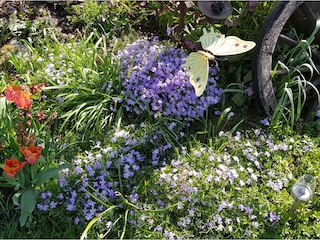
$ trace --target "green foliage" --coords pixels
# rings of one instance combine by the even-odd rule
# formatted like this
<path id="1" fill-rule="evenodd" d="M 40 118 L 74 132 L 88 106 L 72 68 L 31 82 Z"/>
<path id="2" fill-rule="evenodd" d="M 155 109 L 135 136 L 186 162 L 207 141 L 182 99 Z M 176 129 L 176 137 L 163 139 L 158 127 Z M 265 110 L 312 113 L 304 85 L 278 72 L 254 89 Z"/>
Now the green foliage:
<path id="1" fill-rule="evenodd" d="M 283 56 L 281 60 L 279 60 L 274 69 L 272 77 L 277 89 L 278 103 L 272 117 L 272 122 L 276 122 L 282 119 L 293 129 L 295 124 L 300 118 L 308 96 L 307 92 L 310 88 L 316 95 L 316 100 L 320 105 L 320 94 L 317 88 L 312 82 L 314 71 L 318 73 L 318 71 L 311 57 L 311 45 L 320 27 L 320 20 L 318 20 L 315 29 L 309 38 L 305 40 L 301 40 L 296 46 L 286 52 L 282 52 Z M 275 72 L 279 69 L 285 70 L 287 74 L 278 76 Z M 302 71 L 301 68 L 306 68 L 310 72 L 310 76 L 305 76 Z"/>
<path id="2" fill-rule="evenodd" d="M 232 5 L 234 9 L 232 14 L 226 21 L 223 27 L 224 31 L 229 35 L 234 35 L 247 40 L 251 40 L 255 41 L 258 37 L 262 25 L 270 12 L 271 12 L 278 2 L 276 1 L 259 1 L 254 9 L 250 9 L 249 5 L 249 1 L 232 1 Z"/>
<path id="3" fill-rule="evenodd" d="M 117 99 L 120 99 L 121 86 L 119 74 L 119 65 L 112 53 L 107 51 L 107 44 L 105 36 L 101 36 L 97 33 L 93 33 L 78 42 L 68 43 L 61 43 L 54 34 L 46 35 L 43 45 L 38 45 L 38 43 L 28 42 L 28 52 L 33 55 L 26 64 L 24 56 L 16 55 L 10 60 L 20 74 L 28 81 L 34 83 L 46 82 L 49 86 L 44 88 L 44 93 L 49 98 L 44 106 L 51 105 L 48 112 L 44 107 L 43 111 L 48 115 L 56 112 L 62 121 L 59 131 L 65 131 L 67 128 L 69 132 L 75 130 L 85 135 L 89 129 L 101 132 L 106 127 L 110 127 L 113 121 L 121 117 L 121 110 L 116 113 L 114 109 L 121 109 L 121 106 Z M 31 69 L 31 73 L 26 70 Z M 39 106 L 39 111 L 43 107 Z"/>
<path id="4" fill-rule="evenodd" d="M 304 236 L 317 236 L 317 220 L 307 220 L 308 212 L 314 212 L 313 217 L 318 215 L 317 198 L 298 208 L 296 216 L 292 215 L 287 220 L 287 214 L 293 202 L 289 192 L 294 180 L 291 175 L 299 177 L 301 173 L 307 172 L 315 176 L 319 174 L 313 171 L 319 164 L 313 161 L 314 166 L 311 168 L 308 162 L 310 157 L 316 159 L 318 154 L 310 151 L 307 158 L 300 149 L 313 146 L 309 138 L 301 139 L 299 136 L 278 141 L 274 138 L 270 144 L 271 138 L 265 139 L 252 135 L 248 132 L 244 140 L 247 144 L 243 144 L 241 135 L 237 138 L 227 134 L 219 136 L 219 143 L 224 138 L 225 147 L 216 150 L 197 144 L 193 144 L 187 155 L 179 155 L 168 165 L 154 172 L 155 174 L 148 182 L 150 192 L 157 193 L 154 197 L 150 195 L 147 199 L 149 204 L 156 204 L 159 199 L 167 204 L 180 203 L 181 207 L 158 215 L 145 215 L 145 227 L 150 227 L 150 220 L 153 219 L 153 227 L 159 225 L 175 236 L 191 237 L 196 235 L 197 237 L 242 238 L 246 235 L 246 231 L 250 231 L 250 237 L 259 238 L 282 238 L 291 237 L 300 238 Z M 213 220 L 216 216 L 231 220 L 231 224 L 224 224 L 222 219 L 220 231 L 217 223 L 207 229 L 205 224 Z M 273 224 L 268 215 L 272 210 L 280 215 L 281 221 Z M 291 172 L 291 167 L 295 162 L 295 158 L 301 158 L 299 165 L 304 167 L 298 171 Z M 252 157 L 257 155 L 257 161 L 262 164 L 260 170 L 254 168 L 259 165 L 247 163 L 247 159 Z M 247 214 L 240 210 L 239 203 L 252 207 L 252 212 Z M 271 182 L 284 184 L 280 189 L 272 188 Z M 223 175 L 225 169 L 234 173 L 234 177 Z M 280 150 L 281 146 L 288 147 L 289 151 Z M 249 184 L 245 184 L 252 176 L 254 180 Z M 258 145 L 253 144 L 256 138 L 260 139 Z M 259 222 L 259 227 L 255 228 L 255 221 Z M 303 229 L 301 233 L 295 229 L 299 225 L 299 230 Z M 269 142 L 269 146 L 265 145 L 264 141 Z M 312 227 L 305 227 L 308 222 Z M 232 230 L 228 230 L 228 226 L 232 226 Z M 250 214 L 256 217 L 251 219 Z M 192 193 L 187 191 L 194 189 Z M 141 236 L 145 236 L 141 230 Z M 278 150 L 272 151 L 273 148 Z"/>
<path id="5" fill-rule="evenodd" d="M 86 35 L 93 31 L 97 31 L 102 34 L 104 34 L 111 40 L 116 37 L 120 36 L 124 33 L 128 33 L 130 29 L 130 16 L 131 9 L 130 5 L 131 5 L 130 1 L 125 2 L 121 1 L 112 2 L 104 1 L 89 0 L 85 0 L 83 4 L 77 5 L 72 5 L 71 8 L 65 8 L 71 14 L 68 18 L 75 26 L 83 30 Z"/>

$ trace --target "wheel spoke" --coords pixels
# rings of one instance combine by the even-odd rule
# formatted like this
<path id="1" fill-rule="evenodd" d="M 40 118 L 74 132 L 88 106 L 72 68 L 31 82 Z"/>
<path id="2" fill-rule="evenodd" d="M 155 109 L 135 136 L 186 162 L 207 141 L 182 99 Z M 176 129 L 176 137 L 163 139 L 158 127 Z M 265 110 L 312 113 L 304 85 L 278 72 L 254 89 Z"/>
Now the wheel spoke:
<path id="1" fill-rule="evenodd" d="M 289 45 L 290 46 L 295 47 L 298 43 L 299 42 L 283 34 L 280 34 L 279 36 L 279 40 L 280 40 L 285 43 Z"/>
<path id="2" fill-rule="evenodd" d="M 279 40 L 280 40 L 285 43 L 289 45 L 290 46 L 295 47 L 298 43 L 299 42 L 283 34 L 280 34 L 279 36 Z M 314 57 L 318 60 L 320 60 L 320 52 L 314 49 L 311 49 L 311 50 L 313 57 Z"/>

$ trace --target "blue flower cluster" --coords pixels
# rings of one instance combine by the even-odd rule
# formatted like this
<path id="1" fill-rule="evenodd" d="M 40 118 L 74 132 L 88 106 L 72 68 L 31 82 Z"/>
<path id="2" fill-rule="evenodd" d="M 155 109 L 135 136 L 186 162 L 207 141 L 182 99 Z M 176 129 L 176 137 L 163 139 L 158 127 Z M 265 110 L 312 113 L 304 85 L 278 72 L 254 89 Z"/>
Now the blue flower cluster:
<path id="1" fill-rule="evenodd" d="M 69 216 L 73 216 L 75 224 L 85 224 L 99 213 L 106 209 L 105 207 L 93 199 L 88 193 L 89 192 L 105 202 L 106 199 L 114 204 L 119 204 L 119 199 L 116 193 L 116 190 L 126 194 L 133 203 L 137 202 L 139 195 L 135 192 L 141 178 L 148 172 L 149 167 L 163 166 L 171 152 L 173 147 L 170 143 L 165 142 L 162 132 L 158 129 L 143 123 L 139 127 L 135 125 L 131 125 L 124 129 L 115 129 L 106 136 L 106 144 L 98 142 L 89 150 L 72 160 L 73 164 L 73 168 L 62 170 L 58 180 L 59 187 L 57 192 L 53 193 L 48 190 L 39 193 L 40 198 L 36 207 L 42 211 L 53 211 L 57 208 L 62 208 L 69 212 Z M 121 182 L 118 181 L 121 177 Z"/>
<path id="2" fill-rule="evenodd" d="M 217 87 L 217 68 L 210 68 L 207 90 L 201 97 L 197 98 L 194 90 L 189 80 L 189 75 L 182 66 L 185 62 L 181 60 L 187 56 L 181 49 L 177 49 L 173 47 L 160 44 L 155 37 L 150 41 L 143 39 L 138 40 L 129 45 L 123 50 L 119 52 L 118 57 L 120 60 L 123 90 L 122 94 L 126 96 L 125 103 L 126 110 L 137 114 L 141 114 L 147 112 L 155 118 L 162 116 L 169 117 L 173 117 L 177 119 L 189 121 L 203 116 L 205 112 L 210 105 L 217 104 L 220 100 L 222 89 Z"/>

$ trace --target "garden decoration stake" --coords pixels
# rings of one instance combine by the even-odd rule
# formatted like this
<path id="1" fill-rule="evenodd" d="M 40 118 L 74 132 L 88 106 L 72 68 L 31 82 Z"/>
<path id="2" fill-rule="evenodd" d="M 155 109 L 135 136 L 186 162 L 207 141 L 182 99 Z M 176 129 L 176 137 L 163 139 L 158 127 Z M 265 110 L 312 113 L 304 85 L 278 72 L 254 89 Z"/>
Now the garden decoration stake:
<path id="1" fill-rule="evenodd" d="M 211 28 L 211 31 L 207 33 L 206 29 L 203 29 L 204 34 L 200 38 L 199 40 L 203 49 L 196 52 L 192 52 L 186 59 L 186 68 L 190 73 L 190 81 L 194 88 L 197 97 L 201 96 L 205 89 L 208 81 L 209 67 L 209 60 L 213 60 L 217 63 L 215 60 L 215 56 L 225 56 L 239 54 L 249 51 L 255 47 L 255 42 L 243 40 L 235 36 L 227 36 L 226 38 L 224 34 L 214 32 L 213 28 Z"/>
<path id="2" fill-rule="evenodd" d="M 292 195 L 294 199 L 294 202 L 290 210 L 290 213 L 292 213 L 298 206 L 302 201 L 306 202 L 312 198 L 315 190 L 316 185 L 316 181 L 314 177 L 312 175 L 306 174 L 299 178 L 292 188 Z"/>

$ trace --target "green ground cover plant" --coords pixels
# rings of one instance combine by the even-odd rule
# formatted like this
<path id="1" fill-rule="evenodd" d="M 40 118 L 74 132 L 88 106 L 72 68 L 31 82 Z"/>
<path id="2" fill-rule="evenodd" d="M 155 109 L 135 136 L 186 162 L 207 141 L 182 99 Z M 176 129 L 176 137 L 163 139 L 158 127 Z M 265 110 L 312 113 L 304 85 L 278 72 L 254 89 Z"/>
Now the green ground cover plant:
<path id="1" fill-rule="evenodd" d="M 153 238 L 175 239 L 192 238 L 320 238 L 320 206 L 318 185 L 312 199 L 300 205 L 292 212 L 293 199 L 290 192 L 296 180 L 304 174 L 312 174 L 319 182 L 319 137 L 320 121 L 316 116 L 310 123 L 299 119 L 290 124 L 282 118 L 263 118 L 258 112 L 252 116 L 247 112 L 252 106 L 246 90 L 250 85 L 250 80 L 243 82 L 244 75 L 250 76 L 249 54 L 218 66 L 210 66 L 208 90 L 200 98 L 196 97 L 182 62 L 191 49 L 180 41 L 182 35 L 190 43 L 208 23 L 203 21 L 196 24 L 192 21 L 197 7 L 189 8 L 190 13 L 184 20 L 188 30 L 178 38 L 170 32 L 181 16 L 168 8 L 158 16 L 158 30 L 162 36 L 146 36 L 137 31 L 137 25 L 141 26 L 159 10 L 160 3 L 154 2 L 142 7 L 139 2 L 117 1 L 113 4 L 86 0 L 83 5 L 66 5 L 69 22 L 81 31 L 70 39 L 50 25 L 40 24 L 33 30 L 42 34 L 36 37 L 25 30 L 14 43 L 9 40 L 14 32 L 4 25 L 0 43 L 10 46 L 1 65 L 0 92 L 0 238 Z M 234 2 L 235 13 L 228 19 L 238 28 L 231 28 L 222 22 L 215 24 L 216 30 L 245 38 L 255 33 L 274 3 L 260 1 L 254 11 L 245 1 Z M 34 25 L 27 12 L 11 16 L 11 22 L 20 20 Z M 240 103 L 233 97 L 237 93 L 246 94 L 246 99 Z M 177 8 L 177 2 L 161 4 Z M 115 13 L 115 21 L 110 19 Z"/>

